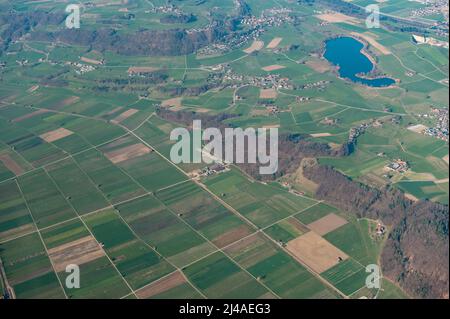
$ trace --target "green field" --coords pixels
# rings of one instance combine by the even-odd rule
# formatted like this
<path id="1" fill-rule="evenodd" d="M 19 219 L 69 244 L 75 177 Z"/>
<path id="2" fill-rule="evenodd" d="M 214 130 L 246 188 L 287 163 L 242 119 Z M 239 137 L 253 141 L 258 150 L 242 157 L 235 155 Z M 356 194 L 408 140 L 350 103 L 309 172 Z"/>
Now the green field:
<path id="1" fill-rule="evenodd" d="M 382 12 L 402 20 L 382 19 L 381 27 L 368 29 L 353 5 L 363 8 L 374 1 L 356 0 L 346 2 L 270 0 L 82 1 L 82 30 L 67 30 L 64 23 L 66 1 L 0 0 L 0 256 L 7 278 L 18 298 L 130 299 L 148 295 L 155 299 L 252 298 L 323 299 L 348 298 L 410 298 L 398 284 L 414 292 L 408 282 L 413 272 L 383 279 L 381 291 L 366 288 L 366 266 L 415 257 L 411 252 L 401 255 L 406 234 L 389 233 L 399 217 L 386 220 L 386 235 L 375 235 L 378 220 L 368 219 L 360 211 L 378 211 L 369 218 L 383 218 L 385 208 L 360 201 L 341 205 L 326 187 L 306 178 L 304 162 L 330 166 L 364 188 L 371 186 L 380 197 L 392 190 L 400 191 L 390 203 L 395 207 L 407 195 L 403 209 L 440 202 L 445 211 L 449 203 L 448 122 L 448 46 L 413 42 L 413 33 L 446 42 L 445 14 L 426 3 L 404 0 L 376 1 Z M 279 128 L 280 137 L 301 142 L 285 145 L 279 167 L 284 168 L 272 176 L 259 176 L 247 167 L 226 163 L 224 171 L 210 172 L 208 163 L 172 163 L 170 157 L 172 147 L 171 132 L 178 127 L 190 130 L 193 119 L 201 119 L 203 127 Z M 396 83 L 388 87 L 370 87 L 340 77 L 338 68 L 323 57 L 327 39 L 351 35 L 365 44 L 363 52 L 373 64 L 373 70 L 360 76 L 393 78 Z M 324 271 L 314 272 L 304 250 L 293 254 L 289 243 L 316 229 L 311 224 L 333 213 L 348 222 L 320 236 L 347 255 Z M 67 289 L 65 268 L 70 262 L 80 266 L 81 289 Z M 324 21 L 320 14 L 334 11 L 352 15 L 352 21 Z M 385 241 L 399 240 L 397 256 L 382 256 Z M 399 160 L 407 162 L 406 171 L 389 170 L 389 165 Z M 167 278 L 181 281 L 166 287 L 158 285 Z M 273 89 L 273 97 L 261 95 L 262 89 Z M 277 38 L 279 43 L 273 47 L 268 44 Z M 0 294 L 6 292 L 1 279 Z M 420 124 L 430 130 L 419 131 Z"/>
<path id="2" fill-rule="evenodd" d="M 174 268 L 151 248 L 135 236 L 131 229 L 127 226 L 115 212 L 111 210 L 107 210 L 87 217 L 85 219 L 88 226 L 98 241 L 101 242 L 106 252 L 126 281 L 130 284 L 133 289 L 138 289 L 171 272 Z"/>
<path id="3" fill-rule="evenodd" d="M 205 183 L 216 195 L 220 195 L 225 202 L 242 213 L 246 217 L 259 227 L 265 227 L 281 219 L 294 214 L 314 204 L 314 200 L 304 197 L 294 195 L 275 187 L 249 180 L 237 171 L 233 170 L 207 179 Z"/>

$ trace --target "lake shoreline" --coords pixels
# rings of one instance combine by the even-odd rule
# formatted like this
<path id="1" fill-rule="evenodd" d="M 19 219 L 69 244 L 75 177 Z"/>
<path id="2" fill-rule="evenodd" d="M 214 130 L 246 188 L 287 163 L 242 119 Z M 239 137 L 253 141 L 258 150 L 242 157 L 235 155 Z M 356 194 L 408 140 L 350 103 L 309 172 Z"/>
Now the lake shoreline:
<path id="1" fill-rule="evenodd" d="M 371 75 L 371 73 L 377 70 L 377 60 L 372 56 L 368 50 L 368 42 L 353 35 L 337 35 L 326 40 L 322 49 L 321 58 L 333 65 L 333 72 L 337 74 L 337 77 L 346 81 L 356 84 L 362 85 L 366 87 L 378 89 L 381 88 L 391 88 L 398 84 L 399 80 L 390 77 L 386 75 Z M 341 56 L 345 56 L 344 60 L 342 62 L 346 64 L 348 74 L 349 70 L 351 75 L 346 76 L 346 72 L 342 72 L 341 67 L 342 69 L 341 63 L 334 58 L 326 57 L 327 51 L 330 52 L 327 46 L 329 42 L 340 39 L 352 39 L 362 46 L 358 51 L 358 53 L 366 58 L 368 63 L 364 64 L 362 71 L 356 72 L 357 69 L 352 72 L 351 70 L 356 68 L 352 64 L 353 61 L 358 61 L 357 56 L 352 62 L 348 61 L 349 56 L 342 53 L 342 49 L 337 49 L 336 45 L 334 50 L 340 50 Z M 384 78 L 388 82 L 393 81 L 385 85 L 381 83 Z M 370 81 L 375 81 L 380 80 L 378 85 L 376 84 L 371 84 Z M 356 52 L 356 48 L 354 48 Z M 359 59 L 360 63 L 361 59 Z"/>

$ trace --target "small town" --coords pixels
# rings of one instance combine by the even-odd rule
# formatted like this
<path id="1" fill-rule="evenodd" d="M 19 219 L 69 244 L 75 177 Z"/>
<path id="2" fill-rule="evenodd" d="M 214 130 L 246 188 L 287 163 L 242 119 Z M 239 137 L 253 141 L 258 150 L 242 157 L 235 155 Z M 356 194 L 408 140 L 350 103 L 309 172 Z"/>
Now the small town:
<path id="1" fill-rule="evenodd" d="M 223 82 L 227 87 L 236 88 L 243 85 L 250 85 L 262 88 L 287 89 L 294 89 L 294 85 L 292 83 L 289 78 L 283 77 L 277 74 L 269 74 L 263 77 L 259 76 L 242 75 L 238 74 L 230 68 L 225 71 L 223 78 Z"/>
<path id="2" fill-rule="evenodd" d="M 446 108 L 436 108 L 432 107 L 430 113 L 417 114 L 418 117 L 426 120 L 430 120 L 434 124 L 429 127 L 424 127 L 424 129 L 420 131 L 423 134 L 437 138 L 447 142 L 449 141 L 449 110 Z"/>
<path id="3" fill-rule="evenodd" d="M 90 65 L 83 64 L 78 62 L 67 62 L 66 64 L 74 67 L 75 74 L 82 75 L 86 73 L 94 71 L 96 69 L 94 66 Z"/>

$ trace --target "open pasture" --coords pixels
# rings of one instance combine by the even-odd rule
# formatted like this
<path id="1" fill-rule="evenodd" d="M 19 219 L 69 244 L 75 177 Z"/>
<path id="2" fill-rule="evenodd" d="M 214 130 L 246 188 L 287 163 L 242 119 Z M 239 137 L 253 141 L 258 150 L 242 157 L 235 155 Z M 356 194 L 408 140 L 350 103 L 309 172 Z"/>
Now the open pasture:
<path id="1" fill-rule="evenodd" d="M 226 248 L 225 251 L 231 258 L 257 278 L 279 296 L 283 298 L 336 298 L 336 294 L 331 290 L 325 286 L 294 259 L 287 254 L 261 234 L 255 234 Z"/>
<path id="2" fill-rule="evenodd" d="M 138 139 L 132 136 L 126 136 L 99 148 L 105 155 L 110 157 L 110 160 L 114 160 L 118 166 L 149 191 L 155 191 L 182 181 L 187 179 L 183 173 L 178 170 L 175 166 L 163 158 Z M 160 146 L 158 150 L 162 152 L 163 156 L 166 156 L 165 151 L 170 152 L 170 145 L 168 141 L 169 134 L 165 135 L 159 128 L 155 128 L 149 123 L 145 123 L 148 124 L 141 127 L 142 131 L 138 135 L 145 141 L 150 140 L 151 145 L 157 149 L 154 145 L 156 144 Z M 170 129 L 170 125 L 164 129 Z M 114 159 L 117 158 L 118 162 Z"/>
<path id="3" fill-rule="evenodd" d="M 71 263 L 77 263 L 80 267 L 80 289 L 69 289 L 65 288 L 68 298 L 119 298 L 127 294 L 129 291 L 125 283 L 106 256 L 105 252 L 96 239 L 94 239 L 89 231 L 81 220 L 77 219 L 47 228 L 41 233 L 51 259 L 58 272 L 59 279 L 64 283 L 68 275 L 65 271 L 65 267 Z"/>
<path id="4" fill-rule="evenodd" d="M 266 47 L 268 49 L 272 49 L 276 48 L 280 44 L 283 39 L 284 38 L 278 37 L 276 37 L 272 39 Z"/>
<path id="5" fill-rule="evenodd" d="M 232 207 L 238 211 L 254 223 L 259 227 L 264 227 L 272 224 L 279 220 L 294 214 L 314 204 L 314 200 L 304 197 L 292 194 L 284 190 L 254 181 L 248 179 L 238 171 L 233 169 L 231 171 L 207 178 L 204 182 L 208 188 Z"/>
<path id="6" fill-rule="evenodd" d="M 375 239 L 373 235 L 374 229 L 376 225 L 375 221 L 371 221 L 366 219 L 351 219 L 348 223 L 331 232 L 328 233 L 323 237 L 332 244 L 350 256 L 355 260 L 363 265 L 367 265 L 373 263 L 377 263 L 377 259 L 381 251 L 381 247 L 384 242 L 380 239 Z"/>
<path id="7" fill-rule="evenodd" d="M 118 163 L 117 165 L 148 191 L 153 192 L 188 179 L 171 164 L 154 152 L 152 152 L 144 155 Z"/>
<path id="8" fill-rule="evenodd" d="M 348 259 L 348 255 L 331 244 L 323 238 L 312 231 L 311 231 L 287 243 L 287 249 L 298 259 L 316 272 L 320 273 L 325 271 L 337 264 L 342 260 Z"/>
<path id="9" fill-rule="evenodd" d="M 135 236 L 131 229 L 121 219 L 113 209 L 102 211 L 84 218 L 88 226 L 98 241 L 102 246 L 125 280 L 130 284 L 133 289 L 138 289 L 163 276 L 174 270 L 172 266 L 166 261 L 161 258 L 155 251 Z"/>
<path id="10" fill-rule="evenodd" d="M 0 254 L 9 284 L 13 287 L 16 297 L 24 299 L 55 298 L 65 298 L 64 293 L 52 268 L 51 262 L 46 254 L 45 249 L 37 233 L 35 233 L 1 244 Z"/>
<path id="11" fill-rule="evenodd" d="M 64 138 L 73 134 L 73 132 L 63 128 L 61 128 L 59 129 L 44 133 L 45 134 L 40 135 L 40 138 L 49 143 L 51 143 Z"/>
<path id="12" fill-rule="evenodd" d="M 18 298 L 305 298 L 374 297 L 376 293 L 365 287 L 365 265 L 378 262 L 385 237 L 373 235 L 377 221 L 361 219 L 312 198 L 319 185 L 305 179 L 301 168 L 275 182 L 260 183 L 231 165 L 231 170 L 190 181 L 185 173 L 205 166 L 188 164 L 174 165 L 167 160 L 174 141 L 168 140 L 172 129 L 183 125 L 157 117 L 159 106 L 171 111 L 174 120 L 180 110 L 211 116 L 234 115 L 223 122 L 234 127 L 277 127 L 283 133 L 303 133 L 308 142 L 336 147 L 348 141 L 350 129 L 379 118 L 383 125 L 366 129 L 358 138 L 354 152 L 348 156 L 318 158 L 319 164 L 332 166 L 353 180 L 378 188 L 397 187 L 414 200 L 425 199 L 448 204 L 448 143 L 423 134 L 424 127 L 433 127 L 432 119 L 421 116 L 433 107 L 448 108 L 448 49 L 411 42 L 411 31 L 364 27 L 364 20 L 329 10 L 328 5 L 310 6 L 302 2 L 246 0 L 240 10 L 262 20 L 274 13 L 274 21 L 283 16 L 282 7 L 288 9 L 288 23 L 261 23 L 261 30 L 249 21 L 214 26 L 214 33 L 184 38 L 183 29 L 204 30 L 213 21 L 236 14 L 236 0 L 176 1 L 171 9 L 196 17 L 184 24 L 169 12 L 157 12 L 168 4 L 161 0 L 143 1 L 100 0 L 85 8 L 82 15 L 85 32 L 95 32 L 100 24 L 116 31 L 116 40 L 129 32 L 141 32 L 144 24 L 148 30 L 178 30 L 183 45 L 175 47 L 171 55 L 141 54 L 141 47 L 128 48 L 118 42 L 108 50 L 97 49 L 105 43 L 71 44 L 81 39 L 36 42 L 32 34 L 11 40 L 2 56 L 0 98 L 0 256 L 8 279 Z M 356 36 L 367 44 L 366 51 L 376 65 L 375 75 L 385 75 L 398 80 L 392 88 L 370 88 L 336 77 L 336 69 L 322 58 L 324 40 L 341 35 Z M 443 20 L 441 13 L 411 18 L 412 12 L 425 6 L 414 0 L 376 0 L 382 12 L 427 23 Z M 13 13 L 64 10 L 64 1 L 12 1 Z M 66 265 L 73 263 L 81 265 L 81 289 L 65 289 Z M 407 297 L 396 285 L 384 278 L 378 298 Z M 405 173 L 390 172 L 384 167 L 398 158 L 407 161 L 410 169 Z M 37 24 L 31 30 L 44 36 L 62 27 Z M 221 47 L 222 26 L 231 40 Z M 350 0 L 363 9 L 371 0 Z M 234 26 L 245 38 L 232 34 Z M 90 71 L 84 73 L 76 63 L 80 63 Z M 161 42 L 172 46 L 169 36 Z M 284 189 L 277 181 L 290 183 Z M 395 28 L 395 22 L 382 20 Z"/>
<path id="13" fill-rule="evenodd" d="M 307 225 L 309 229 L 310 229 L 315 232 L 321 236 L 325 235 L 330 232 L 346 224 L 347 224 L 347 220 L 335 214 L 331 213 Z"/>
<path id="14" fill-rule="evenodd" d="M 47 143 L 36 135 L 14 124 L 0 118 L 0 141 L 7 145 L 33 166 L 38 166 L 60 159 L 64 157 L 64 152 L 53 145 L 49 143 Z"/>
<path id="15" fill-rule="evenodd" d="M 65 271 L 66 267 L 72 264 L 81 265 L 89 262 L 104 256 L 104 252 L 99 245 L 92 236 L 87 236 L 72 242 L 59 246 L 53 248 L 48 250 L 49 256 L 54 266 L 55 271 L 58 272 Z"/>
<path id="16" fill-rule="evenodd" d="M 214 250 L 214 247 L 185 224 L 172 213 L 157 199 L 153 195 L 148 195 L 117 206 L 116 209 L 135 233 L 143 240 L 171 262 L 180 267 L 206 255 Z"/>
<path id="17" fill-rule="evenodd" d="M 3 155 L 0 151 L 0 180 L 4 180 L 13 177 L 14 175 L 17 176 L 22 174 L 26 171 L 25 170 L 17 161 L 17 157 L 12 154 L 8 152 L 4 152 Z"/>
<path id="18" fill-rule="evenodd" d="M 298 220 L 293 217 L 288 218 L 283 220 L 271 226 L 264 230 L 270 237 L 278 242 L 286 243 L 309 231 L 309 229 L 298 221 Z"/>
<path id="19" fill-rule="evenodd" d="M 166 145 L 170 145 L 174 143 L 169 140 L 170 136 L 170 132 L 177 127 L 177 124 L 172 123 L 155 116 L 152 117 L 135 132 L 138 136 L 157 149 L 162 152 L 164 150 L 160 149 Z"/>
<path id="20" fill-rule="evenodd" d="M 240 239 L 253 232 L 254 230 L 242 220 L 223 206 L 198 186 L 190 181 L 185 183 L 179 184 L 159 192 L 156 195 L 159 199 L 179 216 L 195 229 L 201 233 L 210 240 L 217 246 L 222 247 Z"/>
<path id="21" fill-rule="evenodd" d="M 63 195 L 49 176 L 45 170 L 38 170 L 19 177 L 18 182 L 23 193 L 25 199 L 38 228 L 43 228 L 68 219 L 76 217 L 76 213 L 68 203 Z"/>
<path id="22" fill-rule="evenodd" d="M 75 211 L 79 214 L 83 214 L 91 212 L 107 206 L 109 205 L 103 194 L 99 191 L 97 186 L 93 184 L 87 175 L 72 158 L 50 165 L 47 169 L 49 175 L 66 200 Z"/>
<path id="23" fill-rule="evenodd" d="M 0 184 L 0 241 L 11 239 L 15 237 L 20 236 L 35 230 L 35 225 L 20 191 L 15 181 L 10 181 Z"/>
<path id="24" fill-rule="evenodd" d="M 296 215 L 295 216 L 299 221 L 306 225 L 314 222 L 326 216 L 331 213 L 333 213 L 337 211 L 337 209 L 331 206 L 327 205 L 323 203 L 319 203 L 319 204 L 313 206 L 303 211 Z"/>
<path id="25" fill-rule="evenodd" d="M 365 286 L 365 281 L 369 273 L 366 273 L 365 268 L 360 264 L 356 262 L 351 258 L 341 262 L 333 267 L 322 273 L 321 275 L 341 291 L 348 296 L 352 294 L 359 289 Z"/>
<path id="26" fill-rule="evenodd" d="M 142 299 L 163 299 L 167 298 L 180 299 L 198 299 L 203 297 L 186 281 L 184 276 L 181 272 L 177 271 L 137 291 L 137 296 Z"/>
<path id="27" fill-rule="evenodd" d="M 142 143 L 139 143 L 132 145 L 113 151 L 105 153 L 105 155 L 112 163 L 116 164 L 132 159 L 139 157 L 146 154 L 150 153 L 152 150 L 143 144 Z"/>
<path id="28" fill-rule="evenodd" d="M 98 187 L 100 190 L 111 203 L 115 203 L 144 194 L 145 190 L 137 184 L 125 173 L 121 169 L 114 165 L 100 152 L 96 150 L 89 150 L 91 151 L 84 152 L 74 157 L 80 167 Z"/>
<path id="29" fill-rule="evenodd" d="M 240 268 L 222 253 L 218 252 L 186 268 L 184 272 L 193 284 L 209 298 L 231 298 L 235 299 L 244 298 L 258 298 L 268 294 L 268 290 L 263 286 L 254 278 Z"/>
<path id="30" fill-rule="evenodd" d="M 250 54 L 256 51 L 257 51 L 261 50 L 264 46 L 264 42 L 263 41 L 259 41 L 255 40 L 251 45 L 251 46 L 245 49 L 244 51 L 246 54 Z"/>

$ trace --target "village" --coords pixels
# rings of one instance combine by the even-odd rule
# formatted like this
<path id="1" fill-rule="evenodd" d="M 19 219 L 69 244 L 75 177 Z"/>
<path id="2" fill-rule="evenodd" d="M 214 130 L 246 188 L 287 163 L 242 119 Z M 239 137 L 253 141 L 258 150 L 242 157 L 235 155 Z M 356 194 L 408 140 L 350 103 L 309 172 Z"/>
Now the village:
<path id="1" fill-rule="evenodd" d="M 243 85 L 249 85 L 258 87 L 263 88 L 285 89 L 289 90 L 294 89 L 294 86 L 288 77 L 282 77 L 277 74 L 269 74 L 265 76 L 256 76 L 242 75 L 238 74 L 230 68 L 225 71 L 223 79 L 224 84 L 228 87 L 237 88 Z"/>
<path id="2" fill-rule="evenodd" d="M 76 74 L 81 75 L 96 70 L 96 68 L 94 66 L 80 63 L 78 62 L 67 62 L 66 64 L 71 66 L 74 67 L 74 70 Z"/>
<path id="3" fill-rule="evenodd" d="M 419 128 L 415 131 L 422 134 L 434 137 L 447 142 L 449 141 L 449 110 L 446 108 L 439 108 L 431 107 L 431 112 L 425 113 L 416 114 L 416 116 L 422 119 L 430 121 L 433 124 L 428 127 L 421 124 L 414 126 Z M 408 128 L 411 129 L 412 127 Z"/>
<path id="4" fill-rule="evenodd" d="M 164 6 L 154 7 L 149 10 L 146 10 L 145 13 L 161 13 L 165 14 L 169 13 L 177 15 L 181 15 L 185 13 L 184 12 L 173 4 L 169 4 Z"/>
<path id="5" fill-rule="evenodd" d="M 281 8 L 279 9 L 273 8 L 263 11 L 260 17 L 252 16 L 247 17 L 243 18 L 241 22 L 243 25 L 247 25 L 253 27 L 264 26 L 262 27 L 280 26 L 285 23 L 294 23 L 296 18 L 295 16 L 291 15 L 292 11 L 286 8 Z"/>
<path id="6" fill-rule="evenodd" d="M 297 17 L 291 14 L 291 10 L 284 8 L 279 9 L 274 8 L 263 11 L 260 17 L 252 16 L 246 16 L 242 18 L 241 23 L 249 29 L 244 32 L 239 33 L 234 36 L 227 39 L 226 43 L 213 43 L 198 50 L 196 54 L 205 56 L 212 55 L 223 54 L 242 47 L 247 43 L 261 36 L 267 28 L 274 26 L 280 26 L 285 23 L 295 24 Z"/>
<path id="7" fill-rule="evenodd" d="M 421 3 L 426 6 L 416 9 L 412 10 L 410 16 L 412 18 L 424 17 L 436 14 L 440 14 L 441 12 L 445 17 L 445 13 L 447 13 L 447 15 L 446 20 L 448 24 L 448 0 L 439 0 L 431 1 L 427 0 L 423 0 L 421 1 L 417 1 Z"/>

